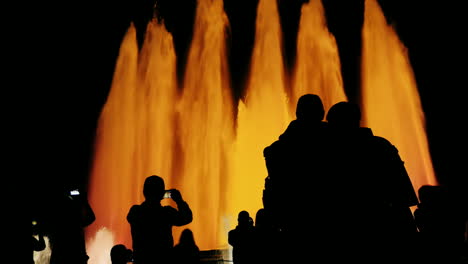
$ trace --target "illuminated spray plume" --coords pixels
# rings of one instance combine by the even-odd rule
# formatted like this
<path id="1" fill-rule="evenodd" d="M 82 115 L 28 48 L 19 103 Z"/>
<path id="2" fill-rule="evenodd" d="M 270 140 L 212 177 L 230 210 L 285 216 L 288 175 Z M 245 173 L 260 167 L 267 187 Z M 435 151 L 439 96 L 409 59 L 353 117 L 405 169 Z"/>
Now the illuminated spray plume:
<path id="1" fill-rule="evenodd" d="M 203 0 L 198 2 L 194 28 L 194 34 L 187 61 L 183 92 L 179 103 L 178 114 L 178 134 L 183 155 L 180 175 L 174 175 L 183 196 L 187 200 L 193 211 L 193 222 L 186 227 L 191 228 L 196 237 L 199 247 L 203 249 L 211 249 L 219 247 L 222 240 L 227 246 L 227 241 L 224 226 L 220 226 L 226 209 L 226 199 L 225 194 L 229 179 L 232 175 L 229 157 L 231 152 L 234 132 L 233 115 L 233 101 L 230 90 L 226 49 L 226 33 L 228 21 L 223 9 L 222 1 Z"/>
<path id="2" fill-rule="evenodd" d="M 326 109 L 336 102 L 346 100 L 342 82 L 338 52 L 334 38 L 327 30 L 321 2 L 316 0 L 303 5 L 297 44 L 297 60 L 292 76 L 287 76 L 283 65 L 282 34 L 275 0 L 260 0 L 257 10 L 255 42 L 244 97 L 237 104 L 232 97 L 226 54 L 226 29 L 229 25 L 221 1 L 201 0 L 198 3 L 193 37 L 187 61 L 182 87 L 176 87 L 176 59 L 172 37 L 161 24 L 154 21 L 149 24 L 142 50 L 138 51 L 135 28 L 131 26 L 122 41 L 111 89 L 101 114 L 96 137 L 95 155 L 90 180 L 89 200 L 96 214 L 96 220 L 87 230 L 87 241 L 90 263 L 110 263 L 110 258 L 103 262 L 113 244 L 122 243 L 131 249 L 131 238 L 126 216 L 130 207 L 143 201 L 142 190 L 144 179 L 154 173 L 164 178 L 167 188 L 178 188 L 194 212 L 194 221 L 186 227 L 191 228 L 201 250 L 227 248 L 227 231 L 235 227 L 238 211 L 247 210 L 253 216 L 262 205 L 261 199 L 264 180 L 267 174 L 262 154 L 263 148 L 272 143 L 284 130 L 292 119 L 297 98 L 304 93 L 317 93 L 323 98 Z M 393 32 L 383 24 L 370 24 L 368 11 L 363 36 L 363 110 L 366 124 L 373 128 L 376 134 L 386 136 L 399 148 L 414 183 L 431 182 L 433 174 L 423 174 L 413 169 L 413 163 L 429 155 L 426 147 L 420 147 L 414 159 L 405 149 L 405 142 L 386 135 L 373 115 L 380 115 L 388 119 L 396 113 L 371 108 L 390 95 L 372 94 L 366 87 L 379 86 L 379 92 L 413 94 L 410 101 L 394 101 L 385 108 L 396 110 L 391 104 L 409 104 L 405 112 L 420 113 L 415 117 L 399 116 L 392 127 L 418 136 L 410 146 L 426 146 L 418 95 L 414 91 L 412 72 L 397 39 L 378 31 Z M 398 76 L 410 81 L 391 85 L 380 82 L 386 76 Z M 399 67 L 383 68 L 382 58 L 395 60 Z M 174 228 L 174 238 L 177 242 L 182 228 Z M 387 42 L 375 44 L 377 34 Z M 407 119 L 415 123 L 403 126 Z M 384 71 L 392 71 L 391 75 L 384 75 Z M 374 8 L 373 17 L 380 11 Z M 426 159 L 424 164 L 430 165 L 430 159 Z"/>
<path id="3" fill-rule="evenodd" d="M 96 135 L 95 156 L 90 180 L 89 201 L 96 215 L 96 220 L 87 230 L 87 244 L 90 255 L 90 263 L 102 263 L 97 261 L 104 258 L 99 255 L 109 251 L 113 244 L 122 243 L 131 248 L 130 228 L 126 220 L 126 216 L 130 207 L 143 201 L 142 188 L 145 178 L 150 175 L 157 174 L 163 177 L 170 187 L 171 182 L 173 154 L 176 86 L 175 59 L 172 37 L 161 25 L 154 22 L 148 24 L 146 38 L 141 53 L 138 52 L 135 27 L 131 25 L 122 42 L 110 92 L 101 114 Z M 112 239 L 107 238 L 105 234 L 112 234 Z M 100 245 L 102 250 L 92 250 Z M 103 248 L 102 243 L 106 243 L 107 247 Z"/>
<path id="4" fill-rule="evenodd" d="M 328 30 L 322 2 L 318 0 L 313 0 L 302 5 L 301 16 L 297 41 L 297 55 L 295 71 L 293 78 L 293 88 L 290 102 L 293 114 L 297 103 L 300 96 L 307 93 L 314 93 L 320 96 L 326 110 L 336 103 L 342 101 L 348 101 L 344 91 L 341 73 L 341 68 L 337 45 L 334 37 Z"/>
<path id="5" fill-rule="evenodd" d="M 136 194 L 131 190 L 137 188 L 136 183 L 138 177 L 135 173 L 134 156 L 136 149 L 137 130 L 135 124 L 136 102 L 135 96 L 136 92 L 138 56 L 135 27 L 131 26 L 122 41 L 112 84 L 106 103 L 102 109 L 96 134 L 94 159 L 89 188 L 89 198 L 90 204 L 96 216 L 95 222 L 87 228 L 87 234 L 95 234 L 100 228 L 107 228 L 113 231 L 116 241 L 129 241 L 129 225 L 125 222 L 127 210 L 136 200 Z"/>
<path id="6" fill-rule="evenodd" d="M 236 220 L 238 211 L 247 210 L 253 216 L 262 205 L 261 194 L 265 178 L 267 174 L 263 156 L 263 148 L 272 143 L 286 128 L 291 118 L 288 112 L 288 104 L 285 89 L 285 72 L 283 64 L 282 45 L 282 38 L 277 7 L 275 0 L 260 0 L 257 8 L 255 41 L 253 48 L 249 77 L 243 101 L 239 101 L 237 134 L 235 147 L 234 162 L 235 177 L 232 182 L 232 198 L 235 202 L 231 204 Z"/>
<path id="7" fill-rule="evenodd" d="M 195 219 L 188 227 L 201 238 L 196 241 L 202 249 L 215 248 L 225 235 L 219 220 L 224 214 L 223 194 L 230 171 L 228 160 L 233 139 L 233 100 L 230 92 L 226 53 L 225 36 L 227 21 L 221 1 L 199 1 L 197 12 L 193 41 L 189 54 L 183 88 L 177 90 L 175 56 L 172 37 L 165 29 L 163 25 L 153 21 L 149 24 L 142 50 L 138 52 L 135 28 L 131 26 L 122 42 L 111 90 L 100 117 L 96 140 L 95 155 L 90 184 L 90 204 L 96 212 L 96 222 L 87 229 L 88 242 L 102 227 L 113 232 L 115 243 L 122 243 L 131 248 L 131 238 L 126 216 L 130 207 L 143 201 L 142 190 L 144 180 L 148 175 L 157 174 L 164 178 L 167 188 L 179 188 L 193 210 Z M 174 236 L 176 241 L 181 230 L 175 229 Z"/>
<path id="8" fill-rule="evenodd" d="M 376 0 L 366 0 L 362 36 L 362 108 L 364 125 L 371 127 L 376 135 L 385 137 L 393 143 L 398 149 L 416 191 L 423 184 L 436 184 L 436 182 L 425 131 L 425 118 L 413 73 L 406 49 L 400 41 L 394 29 L 388 25 L 380 7 Z"/>

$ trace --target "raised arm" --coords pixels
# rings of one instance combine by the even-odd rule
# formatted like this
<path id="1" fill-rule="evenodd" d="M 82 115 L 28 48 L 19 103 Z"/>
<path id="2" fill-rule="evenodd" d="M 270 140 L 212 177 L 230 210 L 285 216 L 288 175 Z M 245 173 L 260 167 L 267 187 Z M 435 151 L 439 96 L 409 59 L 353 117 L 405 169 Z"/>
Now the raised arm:
<path id="1" fill-rule="evenodd" d="M 188 203 L 183 200 L 181 194 L 179 193 L 181 192 L 176 189 L 172 189 L 171 191 L 171 195 L 172 199 L 176 202 L 178 211 L 174 214 L 174 225 L 177 226 L 181 226 L 186 225 L 192 222 L 193 218 L 193 215 Z"/>

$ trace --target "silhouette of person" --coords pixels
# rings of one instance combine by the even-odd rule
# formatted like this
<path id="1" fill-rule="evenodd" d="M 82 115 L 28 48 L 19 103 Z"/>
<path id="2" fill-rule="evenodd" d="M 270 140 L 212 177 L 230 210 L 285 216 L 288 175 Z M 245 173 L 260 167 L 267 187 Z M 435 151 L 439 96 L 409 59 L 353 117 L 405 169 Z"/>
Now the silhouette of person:
<path id="1" fill-rule="evenodd" d="M 32 263 L 35 263 L 34 258 L 34 251 L 41 251 L 45 249 L 46 248 L 46 244 L 44 239 L 44 235 L 41 230 L 40 231 L 37 225 L 37 221 L 33 220 L 32 225 L 33 236 L 32 237 L 33 241 L 32 242 L 32 247 L 33 259 Z M 37 238 L 34 236 L 37 235 Z"/>
<path id="2" fill-rule="evenodd" d="M 255 255 L 255 259 L 254 263 L 273 263 L 277 262 L 283 256 L 279 254 L 281 249 L 279 245 L 280 234 L 273 224 L 271 217 L 268 213 L 264 208 L 260 208 L 257 212 L 255 218 L 254 226 L 255 236 L 255 249 L 254 251 Z"/>
<path id="3" fill-rule="evenodd" d="M 189 229 L 184 229 L 180 236 L 179 243 L 174 246 L 174 264 L 197 264 L 201 263 L 200 260 L 200 251 L 194 240 L 193 232 Z"/>
<path id="4" fill-rule="evenodd" d="M 133 253 L 131 249 L 126 248 L 126 246 L 122 244 L 117 244 L 112 247 L 110 254 L 112 264 L 125 264 L 132 261 L 133 256 L 132 258 Z"/>
<path id="5" fill-rule="evenodd" d="M 350 225 L 343 234 L 346 236 L 360 238 L 347 248 L 346 255 L 370 263 L 377 261 L 384 263 L 391 263 L 395 261 L 403 261 L 414 248 L 417 231 L 415 223 L 410 207 L 417 204 L 417 198 L 411 182 L 397 149 L 388 140 L 373 134 L 371 128 L 360 127 L 361 113 L 358 105 L 350 102 L 339 102 L 332 106 L 327 113 L 327 120 L 329 125 L 330 169 L 330 176 L 336 180 L 335 190 L 336 188 L 335 202 L 340 205 L 340 210 L 334 213 L 335 225 L 344 220 Z M 343 219 L 339 216 L 353 216 Z"/>
<path id="6" fill-rule="evenodd" d="M 419 230 L 421 250 L 422 255 L 420 256 L 424 263 L 463 263 L 461 260 L 466 257 L 467 249 L 465 241 L 465 236 L 467 219 L 463 214 L 463 208 L 459 207 L 457 201 L 449 194 L 448 190 L 445 186 L 431 185 L 424 185 L 419 188 L 418 192 L 420 201 L 414 213 L 415 220 Z"/>
<path id="7" fill-rule="evenodd" d="M 173 226 L 181 226 L 189 224 L 193 220 L 192 212 L 188 204 L 182 198 L 182 196 L 177 189 L 171 189 L 171 198 L 177 205 L 177 209 L 171 206 L 162 206 L 161 203 L 165 193 L 165 184 L 163 178 L 153 175 L 146 178 L 143 188 L 143 194 L 146 200 L 139 205 L 132 205 L 127 216 L 127 221 L 130 223 L 133 248 L 134 263 L 138 264 L 155 263 L 166 263 L 170 260 L 174 244 L 172 229 Z"/>
<path id="8" fill-rule="evenodd" d="M 61 263 L 80 264 L 87 263 L 89 257 L 86 252 L 84 228 L 95 221 L 95 215 L 87 199 L 87 195 L 82 189 L 71 190 L 66 187 L 67 191 L 61 193 L 57 199 L 57 206 L 56 210 L 58 214 L 52 221 L 51 226 L 51 230 L 49 236 L 51 251 L 50 264 L 63 264 Z"/>
<path id="9" fill-rule="evenodd" d="M 324 147 L 322 143 L 322 138 L 326 131 L 327 124 L 323 120 L 325 111 L 321 100 L 319 96 L 314 94 L 305 94 L 298 99 L 296 110 L 296 119 L 290 123 L 284 133 L 280 135 L 278 140 L 265 148 L 263 152 L 268 173 L 268 176 L 265 181 L 265 187 L 263 197 L 264 207 L 267 211 L 271 211 L 271 215 L 281 229 L 285 230 L 296 225 L 285 213 L 292 210 L 291 206 L 297 205 L 297 210 L 305 204 L 298 201 L 307 201 L 309 192 L 306 190 L 313 181 L 319 180 L 322 173 L 323 168 L 320 161 Z M 292 204 L 283 196 L 293 192 L 297 203 Z M 315 177 L 311 177 L 312 173 Z"/>
<path id="10" fill-rule="evenodd" d="M 324 212 L 325 202 L 329 196 L 329 185 L 325 172 L 327 171 L 326 158 L 327 147 L 325 138 L 327 134 L 328 127 L 327 123 L 323 121 L 325 112 L 321 98 L 315 94 L 304 94 L 298 100 L 296 107 L 296 119 L 290 122 L 286 130 L 280 135 L 279 139 L 264 149 L 264 156 L 268 174 L 265 183 L 263 194 L 264 208 L 272 218 L 274 225 L 281 230 L 281 248 L 288 261 L 302 261 L 301 256 L 294 253 L 298 251 L 306 251 L 313 247 L 314 241 L 308 239 L 304 240 L 304 237 L 310 238 L 312 237 L 322 243 L 322 238 L 317 234 L 323 231 L 323 224 L 330 221 Z M 302 219 L 292 216 L 296 213 L 302 213 L 306 210 L 310 211 Z M 298 223 L 308 221 L 307 227 Z M 323 238 L 328 237 L 324 233 Z"/>
<path id="11" fill-rule="evenodd" d="M 254 237 L 255 239 L 253 220 L 247 211 L 243 210 L 238 213 L 238 224 L 235 229 L 230 230 L 228 233 L 228 243 L 233 247 L 232 251 L 233 259 L 233 264 L 239 264 L 254 263 L 255 258 L 254 257 L 255 252 L 254 250 L 255 242 Z"/>

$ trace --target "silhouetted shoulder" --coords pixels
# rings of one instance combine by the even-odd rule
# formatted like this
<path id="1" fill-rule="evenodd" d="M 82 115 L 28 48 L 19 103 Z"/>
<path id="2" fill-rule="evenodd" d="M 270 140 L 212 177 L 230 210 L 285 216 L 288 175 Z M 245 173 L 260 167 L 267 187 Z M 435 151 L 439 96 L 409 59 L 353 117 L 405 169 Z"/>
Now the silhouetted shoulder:
<path id="1" fill-rule="evenodd" d="M 390 141 L 385 138 L 382 138 L 384 137 L 374 135 L 374 137 L 375 141 L 384 145 L 386 144 L 389 145 L 393 145 Z"/>
<path id="2" fill-rule="evenodd" d="M 177 209 L 171 206 L 164 206 L 162 207 L 164 212 L 168 214 L 175 214 L 179 211 Z"/>
<path id="3" fill-rule="evenodd" d="M 359 132 L 361 136 L 364 136 L 369 137 L 374 136 L 372 129 L 371 129 L 368 127 L 359 127 Z M 383 138 L 382 138 L 382 139 L 386 140 Z"/>
<path id="4" fill-rule="evenodd" d="M 373 143 L 377 146 L 382 148 L 383 149 L 384 149 L 390 153 L 391 152 L 398 153 L 398 150 L 395 145 L 394 145 L 387 139 L 379 136 L 375 136 L 375 134 L 372 139 L 373 139 Z"/>
<path id="5" fill-rule="evenodd" d="M 281 142 L 277 140 L 270 145 L 264 148 L 263 153 L 264 157 L 268 157 L 272 155 L 277 149 L 281 148 Z"/>
<path id="6" fill-rule="evenodd" d="M 36 251 L 41 251 L 45 249 L 46 247 L 45 241 L 44 240 L 42 236 L 40 237 L 38 238 L 40 239 L 35 239 L 37 238 L 33 237 L 33 250 Z"/>
<path id="7" fill-rule="evenodd" d="M 287 137 L 290 137 L 298 133 L 299 133 L 300 129 L 300 124 L 298 120 L 295 120 L 291 121 L 287 128 L 279 137 L 280 140 L 284 140 L 289 138 Z"/>
<path id="8" fill-rule="evenodd" d="M 127 215 L 127 220 L 128 222 L 132 222 L 135 218 L 136 216 L 140 214 L 141 208 L 141 206 L 139 205 L 133 205 L 130 209 L 128 214 Z"/>
<path id="9" fill-rule="evenodd" d="M 279 137 L 279 141 L 299 140 L 309 138 L 314 134 L 318 134 L 325 131 L 323 130 L 328 127 L 326 122 L 321 121 L 313 123 L 314 122 L 309 122 L 301 121 L 296 119 L 296 120 L 291 121 L 286 130 Z"/>

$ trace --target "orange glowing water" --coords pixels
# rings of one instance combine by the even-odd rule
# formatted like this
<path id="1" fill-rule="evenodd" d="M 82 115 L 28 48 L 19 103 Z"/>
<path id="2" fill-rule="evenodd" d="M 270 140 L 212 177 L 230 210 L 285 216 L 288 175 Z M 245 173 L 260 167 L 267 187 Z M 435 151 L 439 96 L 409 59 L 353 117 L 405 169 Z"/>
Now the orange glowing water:
<path id="1" fill-rule="evenodd" d="M 390 140 L 398 149 L 416 190 L 423 184 L 436 184 L 434 172 L 428 146 L 425 129 L 425 119 L 412 69 L 407 54 L 407 50 L 400 41 L 394 29 L 387 24 L 384 16 L 376 0 L 367 0 L 365 4 L 365 14 L 362 35 L 363 39 L 362 60 L 362 104 L 364 125 L 371 127 L 376 135 L 382 136 Z"/>
<path id="2" fill-rule="evenodd" d="M 176 91 L 175 53 L 173 46 L 172 36 L 160 25 L 153 22 L 148 25 L 145 43 L 140 54 L 138 52 L 135 27 L 131 26 L 122 42 L 111 89 L 100 117 L 96 140 L 94 161 L 90 179 L 89 199 L 96 216 L 96 220 L 87 230 L 87 234 L 93 234 L 103 227 L 112 231 L 116 243 L 122 243 L 131 248 L 131 240 L 129 226 L 126 220 L 126 216 L 130 207 L 143 201 L 142 188 L 145 177 L 153 174 L 157 174 L 163 177 L 169 187 L 171 182 L 173 154 L 174 130 L 174 120 Z"/>
<path id="3" fill-rule="evenodd" d="M 230 205 L 236 218 L 239 210 L 247 210 L 253 218 L 257 210 L 262 207 L 262 192 L 264 180 L 267 176 L 263 155 L 263 149 L 277 139 L 287 126 L 291 118 L 288 112 L 288 104 L 285 89 L 285 73 L 283 65 L 282 44 L 282 35 L 280 27 L 276 0 L 260 0 L 257 10 L 255 43 L 253 49 L 249 78 L 244 98 L 239 104 L 238 111 L 238 122 L 234 158 L 234 173 L 235 177 L 232 181 L 232 201 Z"/>
<path id="4" fill-rule="evenodd" d="M 134 174 L 134 164 L 128 160 L 134 160 L 135 142 L 137 135 L 135 120 L 136 103 L 134 94 L 136 93 L 138 55 L 135 37 L 137 32 L 131 26 L 122 42 L 119 56 L 115 70 L 113 82 L 107 101 L 102 110 L 96 135 L 96 142 L 93 166 L 90 179 L 89 194 L 90 204 L 96 215 L 96 220 L 87 230 L 88 234 L 93 234 L 99 229 L 105 227 L 114 231 L 117 241 L 128 241 L 129 235 L 129 226 L 125 222 L 127 210 L 134 200 L 132 189 L 134 188 L 133 178 Z"/>
<path id="5" fill-rule="evenodd" d="M 328 30 L 322 2 L 318 0 L 312 0 L 302 6 L 300 23 L 297 41 L 297 58 L 295 72 L 293 78 L 293 89 L 290 102 L 291 110 L 294 111 L 299 97 L 307 93 L 315 93 L 321 97 L 326 110 L 336 103 L 342 101 L 348 101 L 343 88 L 340 61 L 336 42 L 334 37 Z"/>
<path id="6" fill-rule="evenodd" d="M 227 246 L 226 231 L 222 223 L 225 212 L 226 197 L 224 196 L 231 173 L 229 161 L 234 132 L 233 113 L 233 100 L 230 91 L 225 38 L 228 22 L 223 10 L 222 1 L 203 0 L 198 2 L 194 31 L 194 36 L 187 63 L 183 91 L 178 108 L 179 134 L 183 157 L 180 165 L 181 174 L 175 176 L 182 194 L 193 210 L 193 222 L 186 227 L 191 228 L 197 239 L 196 242 L 201 249 L 213 249 L 219 247 L 222 240 Z"/>
<path id="7" fill-rule="evenodd" d="M 130 27 L 122 43 L 110 93 L 101 114 L 96 139 L 96 149 L 90 180 L 89 198 L 97 219 L 87 230 L 87 245 L 91 263 L 109 263 L 109 251 L 113 244 L 122 243 L 131 248 L 130 232 L 126 217 L 130 207 L 143 201 L 142 190 L 144 178 L 155 173 L 165 178 L 166 188 L 178 188 L 195 213 L 193 223 L 181 228 L 174 228 L 174 238 L 177 242 L 181 230 L 186 227 L 193 230 L 196 242 L 202 250 L 227 248 L 227 231 L 235 227 L 238 211 L 247 210 L 253 216 L 262 205 L 261 199 L 264 179 L 267 175 L 262 150 L 277 139 L 292 119 L 297 98 L 304 93 L 317 93 L 323 98 L 326 109 L 336 102 L 346 100 L 340 72 L 340 63 L 334 38 L 327 30 L 321 1 L 313 0 L 303 6 L 298 38 L 297 59 L 293 76 L 287 76 L 283 65 L 282 40 L 276 0 L 260 0 L 257 11 L 256 32 L 249 77 L 244 98 L 235 110 L 230 86 L 226 55 L 225 30 L 229 25 L 222 6 L 222 1 L 198 0 L 194 34 L 185 71 L 183 87 L 177 87 L 175 54 L 171 35 L 159 24 L 154 21 L 148 25 L 147 35 L 142 50 L 138 52 L 134 26 Z M 363 87 L 380 87 L 379 92 L 406 93 L 413 91 L 411 101 L 390 101 L 388 105 L 381 101 L 386 94 L 374 94 L 364 89 L 364 116 L 377 135 L 385 135 L 390 128 L 382 129 L 371 113 L 377 113 L 387 119 L 401 112 L 392 105 L 398 102 L 405 114 L 421 110 L 412 82 L 394 83 L 391 87 L 377 80 L 391 81 L 384 71 L 391 71 L 392 76 L 412 80 L 411 69 L 404 56 L 399 53 L 401 46 L 392 34 L 378 35 L 386 43 L 375 43 L 376 35 L 391 31 L 383 24 L 368 26 L 367 13 L 364 34 L 364 49 Z M 419 179 L 412 166 L 423 157 L 428 157 L 427 148 L 421 148 L 425 140 L 420 113 L 419 119 L 400 116 L 398 122 L 392 121 L 393 125 L 408 135 L 412 134 L 410 150 L 418 143 L 419 152 L 413 156 L 406 152 L 406 146 L 395 139 L 387 136 L 400 150 L 413 180 Z M 398 67 L 382 68 L 386 63 L 382 59 L 392 60 Z M 372 110 L 380 104 L 386 104 L 383 110 Z M 371 69 L 379 71 L 378 75 L 368 74 Z M 237 120 L 233 120 L 233 111 L 237 111 Z"/>

